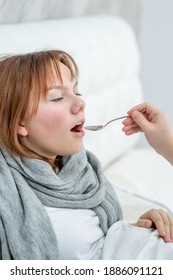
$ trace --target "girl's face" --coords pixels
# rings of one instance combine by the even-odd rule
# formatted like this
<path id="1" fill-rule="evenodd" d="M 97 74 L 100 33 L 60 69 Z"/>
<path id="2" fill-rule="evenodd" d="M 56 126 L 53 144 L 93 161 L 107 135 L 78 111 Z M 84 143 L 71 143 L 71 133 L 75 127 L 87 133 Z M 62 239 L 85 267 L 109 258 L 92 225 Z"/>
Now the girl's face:
<path id="1" fill-rule="evenodd" d="M 79 96 L 76 79 L 71 80 L 71 75 L 69 69 L 65 65 L 61 63 L 61 69 L 63 84 L 57 76 L 48 83 L 48 93 L 46 99 L 42 96 L 39 102 L 37 113 L 28 121 L 24 121 L 24 124 L 18 128 L 18 134 L 20 135 L 23 142 L 26 147 L 42 156 L 51 159 L 55 159 L 56 155 L 65 156 L 71 155 L 81 150 L 83 145 L 82 141 L 84 134 L 84 113 L 85 103 Z"/>

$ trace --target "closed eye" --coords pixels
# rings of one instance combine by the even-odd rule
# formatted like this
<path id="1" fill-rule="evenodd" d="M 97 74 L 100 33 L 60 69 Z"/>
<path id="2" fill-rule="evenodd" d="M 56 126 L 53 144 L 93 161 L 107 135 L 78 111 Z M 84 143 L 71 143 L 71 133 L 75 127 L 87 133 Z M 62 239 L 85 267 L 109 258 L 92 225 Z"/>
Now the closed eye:
<path id="1" fill-rule="evenodd" d="M 57 102 L 58 102 L 64 99 L 64 97 L 57 97 L 59 98 L 55 98 L 50 101 Z"/>
<path id="2" fill-rule="evenodd" d="M 82 94 L 78 93 L 75 94 L 78 96 L 82 96 Z"/>

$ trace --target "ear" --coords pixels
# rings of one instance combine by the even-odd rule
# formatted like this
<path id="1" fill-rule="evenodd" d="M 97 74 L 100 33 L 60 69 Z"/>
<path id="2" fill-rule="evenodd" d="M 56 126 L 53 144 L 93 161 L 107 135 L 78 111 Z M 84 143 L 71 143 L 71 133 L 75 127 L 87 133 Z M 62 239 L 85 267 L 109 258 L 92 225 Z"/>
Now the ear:
<path id="1" fill-rule="evenodd" d="M 17 133 L 18 135 L 23 136 L 23 137 L 28 135 L 28 132 L 25 125 L 23 124 L 22 124 L 18 126 Z"/>

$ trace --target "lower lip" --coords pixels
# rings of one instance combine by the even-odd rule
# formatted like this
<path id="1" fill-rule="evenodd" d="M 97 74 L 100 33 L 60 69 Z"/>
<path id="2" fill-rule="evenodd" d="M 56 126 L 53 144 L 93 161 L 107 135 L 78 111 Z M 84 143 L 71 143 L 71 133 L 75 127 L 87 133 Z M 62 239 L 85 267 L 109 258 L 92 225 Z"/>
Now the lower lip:
<path id="1" fill-rule="evenodd" d="M 84 124 L 80 124 L 82 125 L 78 126 L 78 130 L 76 131 L 72 131 L 73 135 L 77 136 L 78 137 L 83 137 L 85 134 L 84 128 Z"/>
<path id="2" fill-rule="evenodd" d="M 85 135 L 85 131 L 83 130 L 79 132 L 73 132 L 72 130 L 73 135 L 75 135 L 79 137 L 83 137 Z"/>

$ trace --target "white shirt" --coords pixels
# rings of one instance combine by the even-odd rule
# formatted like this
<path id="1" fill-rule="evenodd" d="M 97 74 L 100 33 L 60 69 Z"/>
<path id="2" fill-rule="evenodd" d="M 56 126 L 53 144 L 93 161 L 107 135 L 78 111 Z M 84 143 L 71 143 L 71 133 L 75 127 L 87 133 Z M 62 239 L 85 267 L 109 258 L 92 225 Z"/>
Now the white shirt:
<path id="1" fill-rule="evenodd" d="M 58 242 L 61 259 L 67 259 L 71 260 L 76 259 L 101 259 L 102 251 L 105 237 L 103 232 L 100 226 L 98 217 L 95 212 L 89 209 L 75 209 L 57 208 L 45 207 L 50 218 L 52 222 L 53 226 Z"/>

